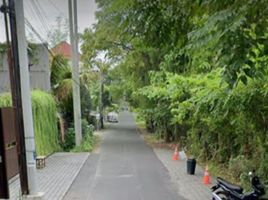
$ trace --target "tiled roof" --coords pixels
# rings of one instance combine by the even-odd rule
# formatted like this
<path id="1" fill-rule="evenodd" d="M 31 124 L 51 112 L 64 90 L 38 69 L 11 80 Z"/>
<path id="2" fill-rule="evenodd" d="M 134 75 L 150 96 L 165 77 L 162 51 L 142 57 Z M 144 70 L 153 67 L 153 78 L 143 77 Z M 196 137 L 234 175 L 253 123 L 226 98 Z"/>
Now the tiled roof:
<path id="1" fill-rule="evenodd" d="M 72 48 L 71 45 L 65 41 L 62 42 L 58 44 L 50 50 L 55 54 L 58 55 L 63 55 L 66 59 L 71 60 L 71 54 L 72 50 L 71 52 Z M 81 56 L 81 55 L 79 52 L 79 61 Z"/>

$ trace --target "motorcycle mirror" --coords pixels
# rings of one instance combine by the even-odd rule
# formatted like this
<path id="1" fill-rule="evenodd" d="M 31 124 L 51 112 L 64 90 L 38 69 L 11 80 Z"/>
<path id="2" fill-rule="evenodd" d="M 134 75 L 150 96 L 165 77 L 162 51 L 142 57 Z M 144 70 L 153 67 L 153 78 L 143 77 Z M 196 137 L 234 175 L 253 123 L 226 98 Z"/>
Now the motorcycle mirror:
<path id="1" fill-rule="evenodd" d="M 248 175 L 251 177 L 253 177 L 255 174 L 255 170 L 253 169 L 254 170 L 250 171 Z"/>

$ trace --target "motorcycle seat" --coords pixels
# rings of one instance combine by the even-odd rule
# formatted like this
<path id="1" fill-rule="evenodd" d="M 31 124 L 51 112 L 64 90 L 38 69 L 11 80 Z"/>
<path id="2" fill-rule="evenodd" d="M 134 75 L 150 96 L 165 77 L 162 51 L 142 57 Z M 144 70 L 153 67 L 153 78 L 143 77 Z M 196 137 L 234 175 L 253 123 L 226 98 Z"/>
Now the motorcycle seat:
<path id="1" fill-rule="evenodd" d="M 243 188 L 237 185 L 231 183 L 219 177 L 218 176 L 217 180 L 219 183 L 223 185 L 230 190 L 234 191 L 240 194 L 244 193 L 243 192 Z"/>

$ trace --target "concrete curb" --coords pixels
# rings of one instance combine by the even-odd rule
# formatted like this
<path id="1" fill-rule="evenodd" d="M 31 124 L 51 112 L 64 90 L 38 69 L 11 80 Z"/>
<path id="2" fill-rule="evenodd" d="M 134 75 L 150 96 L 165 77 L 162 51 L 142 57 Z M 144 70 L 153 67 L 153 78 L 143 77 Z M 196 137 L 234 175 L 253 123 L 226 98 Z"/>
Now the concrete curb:
<path id="1" fill-rule="evenodd" d="M 86 158 L 86 160 L 85 158 L 82 164 L 78 170 L 77 171 L 75 175 L 74 175 L 72 180 L 71 183 L 67 189 L 66 187 L 66 190 L 63 194 L 61 199 L 65 199 L 64 198 L 72 185 L 74 182 L 74 181 L 78 175 L 88 159 L 90 155 L 90 154 L 89 152 Z"/>
<path id="2" fill-rule="evenodd" d="M 39 193 L 35 195 L 30 195 L 24 196 L 23 195 L 22 200 L 44 200 L 44 193 L 43 192 L 39 192 Z"/>

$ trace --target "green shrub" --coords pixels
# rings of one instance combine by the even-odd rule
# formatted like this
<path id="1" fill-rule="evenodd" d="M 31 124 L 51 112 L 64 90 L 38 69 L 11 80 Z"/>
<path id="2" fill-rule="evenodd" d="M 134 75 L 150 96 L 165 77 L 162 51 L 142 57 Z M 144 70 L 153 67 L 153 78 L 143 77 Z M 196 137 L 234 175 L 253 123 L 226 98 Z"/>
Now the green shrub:
<path id="1" fill-rule="evenodd" d="M 260 80 L 250 80 L 247 85 L 239 84 L 230 91 L 226 84 L 220 83 L 220 70 L 216 70 L 206 74 L 186 76 L 175 74 L 159 72 L 152 73 L 152 80 L 150 85 L 142 88 L 137 93 L 140 97 L 137 99 L 148 99 L 141 104 L 140 112 L 150 124 L 154 124 L 154 133 L 160 133 L 161 138 L 168 137 L 179 140 L 181 144 L 185 143 L 188 151 L 202 162 L 209 162 L 216 166 L 229 166 L 229 173 L 233 175 L 233 180 L 245 186 L 249 183 L 247 175 L 249 171 L 255 169 L 264 180 L 268 180 L 267 170 L 268 140 L 267 134 L 268 130 L 267 121 L 268 109 L 267 76 Z M 158 81 L 162 78 L 162 83 Z"/>
<path id="2" fill-rule="evenodd" d="M 250 188 L 250 182 L 248 174 L 251 171 L 256 167 L 255 163 L 253 161 L 246 158 L 242 155 L 240 155 L 235 158 L 231 158 L 229 161 L 229 170 L 235 180 L 240 180 L 241 183 L 248 188 Z"/>
<path id="3" fill-rule="evenodd" d="M 61 144 L 62 149 L 65 151 L 69 151 L 73 148 L 75 147 L 75 132 L 74 128 L 68 128 L 65 134 L 64 141 L 65 142 Z"/>
<path id="4" fill-rule="evenodd" d="M 82 133 L 83 137 L 88 134 L 92 136 L 93 134 L 94 126 L 88 123 L 89 122 L 85 119 L 82 119 Z"/>
<path id="5" fill-rule="evenodd" d="M 95 145 L 97 141 L 97 137 L 90 134 L 86 134 L 83 138 L 83 139 L 80 146 L 76 147 L 73 150 L 72 148 L 72 152 L 91 152 L 94 148 Z"/>
<path id="6" fill-rule="evenodd" d="M 5 94 L 1 94 L 0 97 L 0 107 L 7 107 L 12 105 L 12 101 L 10 97 L 10 94 L 6 93 Z"/>
<path id="7" fill-rule="evenodd" d="M 75 129 L 72 127 L 68 128 L 65 135 L 65 142 L 61 144 L 62 149 L 65 151 L 86 151 L 86 149 L 90 149 L 93 148 L 94 140 L 93 133 L 94 127 L 93 125 L 89 125 L 86 119 L 82 119 L 82 141 L 80 146 L 76 147 L 75 146 Z"/>
<path id="8" fill-rule="evenodd" d="M 47 155 L 59 150 L 60 149 L 59 145 L 58 136 L 59 138 L 57 123 L 57 109 L 55 101 L 52 95 L 49 94 L 44 92 L 38 91 L 33 91 L 32 94 L 32 100 L 34 127 L 36 142 L 36 147 L 37 155 Z"/>
<path id="9" fill-rule="evenodd" d="M 45 92 L 39 91 L 32 91 L 32 109 L 33 113 L 34 131 L 35 137 L 36 151 L 37 155 L 48 155 L 60 149 L 58 140 L 57 117 L 57 109 L 55 101 L 53 97 L 49 94 Z M 11 106 L 11 99 L 10 94 L 2 94 L 0 97 L 0 107 Z"/>
<path id="10" fill-rule="evenodd" d="M 88 124 L 87 120 L 83 119 L 82 120 L 82 133 L 83 137 L 80 146 L 76 147 L 73 150 L 72 148 L 72 152 L 88 152 L 92 151 L 96 142 L 97 141 L 96 136 L 93 136 L 94 126 Z"/>

